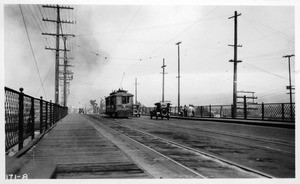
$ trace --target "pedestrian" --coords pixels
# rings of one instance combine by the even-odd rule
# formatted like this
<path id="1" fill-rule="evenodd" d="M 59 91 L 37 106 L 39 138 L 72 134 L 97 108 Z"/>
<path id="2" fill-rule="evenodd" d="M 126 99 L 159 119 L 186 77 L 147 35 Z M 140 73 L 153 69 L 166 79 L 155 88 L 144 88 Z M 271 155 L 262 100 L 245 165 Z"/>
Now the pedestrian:
<path id="1" fill-rule="evenodd" d="M 184 113 L 184 117 L 188 116 L 187 115 L 187 107 L 188 106 L 184 105 L 184 110 L 183 108 Z"/>

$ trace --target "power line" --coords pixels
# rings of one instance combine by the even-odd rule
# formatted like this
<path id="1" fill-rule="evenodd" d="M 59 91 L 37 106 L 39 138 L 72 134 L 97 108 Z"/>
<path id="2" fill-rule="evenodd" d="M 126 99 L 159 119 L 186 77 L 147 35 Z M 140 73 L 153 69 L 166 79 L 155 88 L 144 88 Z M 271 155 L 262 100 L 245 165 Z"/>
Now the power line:
<path id="1" fill-rule="evenodd" d="M 275 74 L 263 69 L 249 63 L 245 62 L 243 62 L 251 66 L 260 70 L 264 72 L 272 75 L 283 79 L 288 80 L 288 79 L 282 76 Z"/>
<path id="2" fill-rule="evenodd" d="M 50 48 L 51 47 L 54 45 L 54 42 L 52 38 L 51 40 L 52 36 L 50 39 L 50 41 L 46 36 L 45 39 L 47 42 Z M 38 4 L 37 6 L 38 8 L 42 18 L 44 19 L 44 16 L 43 11 L 47 17 L 46 11 L 43 9 L 41 11 L 41 8 Z M 48 22 L 42 21 L 42 25 L 44 25 L 44 30 L 51 30 L 51 26 L 52 27 L 51 25 L 49 29 L 49 27 L 47 23 Z M 52 45 L 51 43 L 52 41 Z M 53 52 L 55 52 L 54 50 Z"/>
<path id="3" fill-rule="evenodd" d="M 281 54 L 285 52 L 281 51 L 279 52 L 278 52 L 267 54 L 260 55 L 254 56 L 248 56 L 244 57 L 244 59 L 255 58 L 261 58 L 269 56 L 281 55 L 283 55 Z M 286 50 L 286 52 L 291 52 L 295 50 L 293 50 Z"/>
<path id="4" fill-rule="evenodd" d="M 166 42 L 166 43 L 161 46 L 153 51 L 149 54 L 146 56 L 150 56 L 157 51 L 164 47 L 176 38 L 178 37 L 188 30 L 202 20 L 218 8 L 220 6 L 217 6 L 202 17 L 198 19 L 182 31 L 174 37 Z M 148 57 L 143 57 L 145 58 L 140 58 L 139 61 L 138 61 L 128 69 L 125 71 L 128 71 L 132 69 L 134 67 L 141 61 L 146 58 Z M 151 56 L 150 59 L 152 58 Z"/>
<path id="5" fill-rule="evenodd" d="M 251 21 L 263 26 L 264 27 L 268 28 L 269 30 L 275 34 L 276 34 L 290 41 L 294 42 L 294 41 L 291 37 L 272 27 L 262 23 L 250 17 L 245 16 L 245 19 L 249 21 Z"/>
<path id="6" fill-rule="evenodd" d="M 40 74 L 39 70 L 35 56 L 32 46 L 30 38 L 28 32 L 25 20 L 21 6 L 20 4 L 19 6 L 22 16 L 23 20 L 26 31 L 27 36 L 30 46 L 31 50 L 35 63 L 36 68 L 38 73 L 39 78 L 44 92 L 44 94 L 47 100 L 47 97 L 44 87 Z"/>
<path id="7" fill-rule="evenodd" d="M 139 7 L 132 18 L 131 19 L 128 24 L 126 28 L 121 35 L 117 41 L 114 45 L 111 52 L 113 53 L 114 50 L 119 41 L 123 38 L 124 34 L 128 31 L 127 30 L 137 15 L 140 10 L 142 6 L 139 6 Z"/>
<path id="8" fill-rule="evenodd" d="M 151 56 L 151 55 L 167 45 L 171 42 L 176 38 L 178 37 L 191 28 L 206 17 L 218 8 L 220 6 L 217 6 L 202 17 L 198 19 L 193 23 L 186 28 L 174 37 L 166 42 L 166 43 L 154 50 L 149 54 L 147 56 Z M 144 57 L 146 58 L 148 57 Z"/>
<path id="9" fill-rule="evenodd" d="M 179 25 L 186 24 L 191 22 L 193 21 L 184 21 L 186 22 L 182 22 L 174 23 L 164 24 L 149 26 L 139 27 L 127 28 L 127 32 L 129 30 L 138 30 L 145 29 L 149 30 L 150 29 L 154 29 L 163 27 L 167 27 Z M 88 33 L 84 33 L 76 35 L 77 36 L 86 36 L 100 34 L 105 34 L 115 32 L 122 31 L 126 31 L 123 29 L 117 29 L 112 31 L 110 30 L 111 31 L 96 32 Z"/>
<path id="10" fill-rule="evenodd" d="M 52 70 L 53 66 L 54 66 L 55 62 L 53 62 L 46 75 L 43 81 L 44 84 L 45 80 L 49 77 L 48 76 Z M 42 86 L 43 85 L 41 85 L 38 90 L 37 93 L 38 94 Z"/>
<path id="11" fill-rule="evenodd" d="M 40 31 L 43 32 L 42 28 L 41 27 L 36 18 L 35 14 L 31 8 L 30 4 L 29 6 L 28 4 L 28 8 L 30 11 L 37 26 Z"/>
<path id="12" fill-rule="evenodd" d="M 39 19 L 40 18 L 44 18 L 42 13 L 39 9 L 39 6 L 38 5 L 34 6 L 33 4 L 34 11 L 36 12 L 36 16 L 37 14 L 38 20 L 42 20 L 43 19 Z M 40 26 L 41 24 L 42 30 L 46 31 L 45 30 L 47 29 L 45 23 L 44 25 L 43 21 L 40 21 Z"/>
<path id="13" fill-rule="evenodd" d="M 269 36 L 267 36 L 261 31 L 250 22 L 249 20 L 245 19 L 244 20 L 248 21 L 257 32 L 262 35 L 264 39 L 265 39 L 275 47 L 279 49 L 280 49 L 280 48 L 277 43 L 274 42 L 267 37 Z"/>

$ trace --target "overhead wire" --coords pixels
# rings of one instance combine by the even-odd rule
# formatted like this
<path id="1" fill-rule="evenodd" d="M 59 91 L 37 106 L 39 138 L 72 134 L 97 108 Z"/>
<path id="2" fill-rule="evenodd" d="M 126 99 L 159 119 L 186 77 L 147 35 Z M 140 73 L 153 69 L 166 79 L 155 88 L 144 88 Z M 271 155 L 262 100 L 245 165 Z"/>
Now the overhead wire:
<path id="1" fill-rule="evenodd" d="M 51 67 L 49 69 L 43 81 L 44 84 L 46 80 L 47 79 L 54 66 L 55 62 L 52 62 L 52 64 Z M 39 93 L 40 89 L 41 89 L 42 85 L 39 88 L 37 92 L 37 95 Z M 53 55 L 52 55 L 53 56 Z M 53 58 L 54 58 L 54 57 Z M 53 60 L 54 61 L 54 60 Z"/>
<path id="2" fill-rule="evenodd" d="M 42 33 L 46 31 L 48 28 L 47 27 L 47 23 L 46 25 L 45 21 L 43 21 L 44 16 L 39 6 L 39 5 L 34 6 L 33 4 L 33 6 L 35 10 L 35 11 L 40 13 L 41 26 L 43 27 L 43 32 Z M 51 47 L 50 41 L 46 38 L 48 37 L 45 37 L 45 39 L 49 47 Z M 37 11 L 35 7 L 37 7 L 38 11 Z M 37 12 L 37 16 L 40 16 L 38 14 Z"/>
<path id="3" fill-rule="evenodd" d="M 34 19 L 37 25 L 39 25 L 38 20 L 39 16 L 38 18 L 39 15 L 38 12 L 33 4 L 34 11 L 36 12 L 31 11 L 31 12 L 34 17 Z M 54 64 L 54 61 L 53 63 L 45 77 L 43 81 L 42 82 L 43 85 L 49 74 L 49 73 L 51 70 Z M 41 33 L 45 31 L 46 29 L 43 23 L 40 24 L 41 26 L 41 27 L 39 26 L 39 28 L 41 32 Z M 37 96 L 39 92 L 42 87 L 42 86 L 41 84 L 36 94 Z M 45 39 L 48 45 L 50 46 L 50 44 L 48 40 L 49 39 Z M 41 11 L 38 11 L 41 13 L 40 16 L 43 17 L 43 13 L 42 15 Z M 30 5 L 27 6 L 30 7 Z M 51 55 L 52 57 L 54 56 L 52 55 Z M 38 8 L 38 5 L 37 6 Z"/>
<path id="4" fill-rule="evenodd" d="M 34 53 L 31 41 L 29 35 L 27 28 L 26 22 L 24 16 L 21 5 L 19 3 L 19 7 L 21 12 L 22 17 L 26 32 L 27 36 L 30 46 L 31 50 L 34 60 L 38 75 L 43 89 L 44 94 L 47 100 L 47 97 L 44 87 L 40 74 L 39 68 L 37 64 L 36 58 Z"/>
<path id="5" fill-rule="evenodd" d="M 200 18 L 198 19 L 178 34 L 176 36 L 169 40 L 164 44 L 157 49 L 156 49 L 149 54 L 149 55 L 147 56 L 151 59 L 155 57 L 149 57 L 150 56 L 154 53 L 167 45 L 173 40 L 178 37 L 191 28 L 199 22 L 209 15 L 219 7 L 220 6 L 216 6 L 216 7 Z M 144 59 L 146 58 L 144 57 L 145 58 L 141 58 L 134 64 L 129 68 L 126 71 L 126 72 L 134 68 L 138 63 Z"/>
<path id="6" fill-rule="evenodd" d="M 243 20 L 247 21 L 249 24 L 250 25 L 260 34 L 262 35 L 265 40 L 266 40 L 271 44 L 278 49 L 282 49 L 278 46 L 278 43 L 276 43 L 272 40 L 269 39 L 269 35 L 264 34 L 263 32 L 256 27 L 253 23 L 253 20 L 252 22 L 248 19 L 244 17 L 243 16 Z"/>
<path id="7" fill-rule="evenodd" d="M 33 7 L 34 10 L 32 10 L 31 5 L 28 5 L 27 8 L 30 9 L 30 12 L 33 18 L 33 19 L 35 22 L 37 26 L 41 33 L 41 35 L 44 31 L 45 33 L 45 28 L 42 23 L 39 23 L 38 14 L 35 8 L 34 9 L 34 4 Z M 50 45 L 50 44 L 48 40 L 49 39 L 45 39 L 48 45 Z"/>
<path id="8" fill-rule="evenodd" d="M 43 32 L 43 31 L 39 22 L 37 21 L 36 16 L 32 9 L 30 5 L 28 5 L 28 9 L 30 9 L 30 11 L 37 26 L 41 33 Z"/>
<path id="9" fill-rule="evenodd" d="M 45 9 L 40 7 L 42 5 L 37 5 L 40 13 L 43 19 L 44 18 L 50 18 L 47 14 Z M 45 30 L 49 30 L 49 32 L 52 32 L 52 26 L 50 26 L 48 21 L 42 21 L 44 26 L 45 26 Z M 49 38 L 51 39 L 47 39 L 50 37 L 46 37 L 45 38 L 47 41 L 49 47 L 52 47 L 54 44 L 55 46 L 53 37 L 51 37 Z M 54 50 L 51 51 L 55 52 Z"/>
<path id="10" fill-rule="evenodd" d="M 184 33 L 195 25 L 201 21 L 206 17 L 216 10 L 219 6 L 217 6 L 214 8 L 206 14 L 200 18 L 198 19 L 190 25 L 187 27 L 182 31 L 178 34 L 170 39 L 165 43 L 161 46 L 156 49 L 155 49 L 149 54 L 144 58 L 148 58 L 150 56 L 154 53 L 163 48 L 176 38 L 183 34 Z"/>
<path id="11" fill-rule="evenodd" d="M 115 43 L 111 50 L 112 55 L 111 53 L 112 56 L 114 51 L 114 50 L 116 46 L 120 41 L 123 37 L 124 35 L 127 31 L 129 27 L 130 26 L 137 15 L 142 7 L 141 4 L 138 9 L 137 9 L 135 13 L 127 25 L 126 28 L 122 33 L 118 39 Z"/>
<path id="12" fill-rule="evenodd" d="M 290 41 L 295 42 L 295 40 L 291 38 L 291 37 L 284 33 L 283 33 L 280 31 L 270 26 L 265 24 L 258 21 L 253 18 L 246 16 L 244 16 L 242 17 L 250 22 L 251 21 L 256 23 L 257 24 L 261 25 L 266 28 L 267 28 L 275 34 L 276 34 Z"/>
<path id="13" fill-rule="evenodd" d="M 46 21 L 42 21 L 42 24 L 44 28 L 44 30 L 49 30 L 48 25 L 44 22 Z M 35 5 L 37 6 L 40 13 L 42 20 L 44 17 L 44 16 L 40 7 L 40 5 Z"/>
<path id="14" fill-rule="evenodd" d="M 243 62 L 246 64 L 250 66 L 260 70 L 264 72 L 272 75 L 285 80 L 288 80 L 288 78 L 278 75 L 268 71 L 256 66 L 246 62 Z"/>

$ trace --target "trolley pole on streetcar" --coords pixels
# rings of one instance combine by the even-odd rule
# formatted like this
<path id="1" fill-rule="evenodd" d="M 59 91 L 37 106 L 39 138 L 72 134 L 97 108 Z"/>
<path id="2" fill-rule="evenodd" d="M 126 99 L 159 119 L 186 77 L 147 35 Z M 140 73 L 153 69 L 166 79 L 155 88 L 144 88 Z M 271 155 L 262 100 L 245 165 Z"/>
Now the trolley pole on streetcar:
<path id="1" fill-rule="evenodd" d="M 180 46 L 181 42 L 177 42 L 176 44 L 178 47 L 178 77 L 177 75 L 178 81 L 178 112 L 179 114 L 180 106 Z"/>

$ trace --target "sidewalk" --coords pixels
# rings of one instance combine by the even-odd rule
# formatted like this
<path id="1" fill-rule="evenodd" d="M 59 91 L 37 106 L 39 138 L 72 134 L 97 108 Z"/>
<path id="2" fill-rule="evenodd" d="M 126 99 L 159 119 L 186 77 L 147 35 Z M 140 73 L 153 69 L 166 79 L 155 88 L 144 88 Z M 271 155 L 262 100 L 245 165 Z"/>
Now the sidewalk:
<path id="1" fill-rule="evenodd" d="M 253 120 L 245 119 L 234 119 L 210 118 L 192 117 L 173 116 L 169 117 L 171 118 L 182 119 L 190 120 L 205 121 L 214 121 L 228 123 L 246 124 L 253 125 L 264 126 L 279 127 L 284 128 L 295 129 L 295 123 L 290 122 L 272 121 Z"/>
<path id="2" fill-rule="evenodd" d="M 148 178 L 148 176 L 130 160 L 113 144 L 105 138 L 82 117 L 82 115 L 76 114 L 71 114 L 66 117 L 60 122 L 49 132 L 34 146 L 25 154 L 20 158 L 7 158 L 6 161 L 7 167 L 6 174 L 13 174 L 16 176 L 28 176 L 29 179 L 34 178 L 117 178 Z"/>

